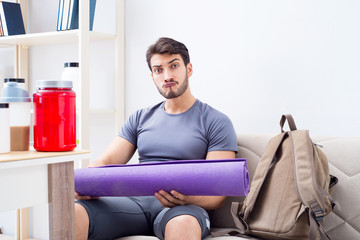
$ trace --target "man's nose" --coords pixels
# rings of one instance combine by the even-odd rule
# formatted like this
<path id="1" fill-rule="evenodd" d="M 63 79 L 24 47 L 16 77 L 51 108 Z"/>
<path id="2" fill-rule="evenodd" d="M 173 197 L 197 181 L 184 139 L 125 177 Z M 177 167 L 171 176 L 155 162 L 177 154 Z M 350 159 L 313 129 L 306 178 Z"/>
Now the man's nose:
<path id="1" fill-rule="evenodd" d="M 164 81 L 167 82 L 173 80 L 173 78 L 170 72 L 166 70 L 164 70 Z"/>

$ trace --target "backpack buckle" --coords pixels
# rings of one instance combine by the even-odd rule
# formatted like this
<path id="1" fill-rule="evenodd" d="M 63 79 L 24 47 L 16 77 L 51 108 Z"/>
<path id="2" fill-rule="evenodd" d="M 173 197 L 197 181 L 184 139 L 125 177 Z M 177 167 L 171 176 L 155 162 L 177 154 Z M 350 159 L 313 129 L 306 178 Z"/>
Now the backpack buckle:
<path id="1" fill-rule="evenodd" d="M 323 210 L 319 209 L 314 211 L 313 210 L 313 214 L 316 220 L 318 221 L 322 221 L 324 217 L 324 214 Z"/>
<path id="2" fill-rule="evenodd" d="M 313 213 L 313 215 L 317 221 L 322 221 L 325 215 L 323 210 L 319 205 L 317 202 L 318 201 L 312 201 L 309 206 L 310 206 L 311 209 Z"/>

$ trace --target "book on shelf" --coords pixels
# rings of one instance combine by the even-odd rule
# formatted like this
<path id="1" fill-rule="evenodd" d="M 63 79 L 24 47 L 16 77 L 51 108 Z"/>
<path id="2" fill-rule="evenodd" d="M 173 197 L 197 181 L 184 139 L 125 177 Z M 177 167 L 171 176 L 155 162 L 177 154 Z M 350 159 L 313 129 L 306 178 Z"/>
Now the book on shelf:
<path id="1" fill-rule="evenodd" d="M 71 2 L 70 0 L 63 0 L 64 4 L 63 2 L 63 11 L 62 24 L 61 29 L 67 30 L 65 29 L 67 29 L 67 25 L 69 16 L 69 10 Z"/>
<path id="2" fill-rule="evenodd" d="M 59 0 L 58 18 L 57 21 L 57 31 L 69 30 L 74 29 L 78 29 L 79 27 L 79 0 Z M 93 28 L 94 16 L 95 14 L 96 0 L 89 0 L 89 30 L 91 31 Z"/>
<path id="3" fill-rule="evenodd" d="M 63 16 L 64 2 L 63 0 L 59 0 L 58 14 L 57 23 L 57 31 L 61 31 L 62 29 L 62 20 Z"/>
<path id="4" fill-rule="evenodd" d="M 73 0 L 70 5 L 69 10 L 69 17 L 67 27 L 67 29 L 75 29 L 79 27 L 74 28 L 75 21 L 78 27 L 78 20 L 79 4 L 78 0 Z"/>
<path id="5" fill-rule="evenodd" d="M 0 36 L 3 36 L 3 33 L 1 19 L 1 14 L 0 16 Z"/>
<path id="6" fill-rule="evenodd" d="M 2 36 L 8 36 L 12 35 L 25 34 L 25 29 L 22 15 L 21 8 L 19 3 L 8 2 L 4 1 L 0 1 L 0 18 L 1 24 L 0 22 L 1 31 L 0 29 L 1 35 Z"/>

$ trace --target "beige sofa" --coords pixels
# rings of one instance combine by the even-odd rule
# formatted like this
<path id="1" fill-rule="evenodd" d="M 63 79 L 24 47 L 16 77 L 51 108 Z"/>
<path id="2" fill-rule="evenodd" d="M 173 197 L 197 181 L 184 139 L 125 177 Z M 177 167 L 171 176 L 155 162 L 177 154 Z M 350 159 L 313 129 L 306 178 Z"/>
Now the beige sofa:
<path id="1" fill-rule="evenodd" d="M 339 205 L 325 218 L 324 225 L 326 231 L 332 239 L 351 240 L 360 239 L 360 137 L 313 137 L 313 141 L 323 146 L 323 150 L 328 157 L 329 163 L 330 173 L 338 177 L 339 181 L 333 195 Z M 250 178 L 251 179 L 263 152 L 268 142 L 273 135 L 269 134 L 242 134 L 238 136 L 238 152 L 237 157 L 247 159 L 248 163 Z M 229 213 L 229 208 L 232 201 L 241 200 L 241 198 L 229 197 L 223 208 L 215 211 L 212 217 L 212 221 L 211 226 L 216 228 L 233 227 Z M 142 236 L 133 236 L 121 238 L 118 240 L 156 240 L 156 237 Z M 210 236 L 205 239 L 233 240 L 240 239 L 248 239 L 248 237 L 240 237 L 226 236 L 214 238 Z"/>

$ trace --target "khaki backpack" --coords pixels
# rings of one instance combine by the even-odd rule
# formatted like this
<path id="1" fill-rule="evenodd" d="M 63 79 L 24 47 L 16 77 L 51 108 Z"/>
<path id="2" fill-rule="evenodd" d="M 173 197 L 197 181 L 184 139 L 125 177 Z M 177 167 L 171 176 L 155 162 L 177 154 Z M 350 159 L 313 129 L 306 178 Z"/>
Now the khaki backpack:
<path id="1" fill-rule="evenodd" d="M 233 203 L 232 208 L 232 214 L 239 233 L 267 239 L 320 239 L 320 237 L 328 237 L 321 224 L 324 217 L 333 209 L 334 204 L 329 193 L 331 187 L 336 184 L 337 179 L 329 174 L 328 162 L 324 153 L 320 150 L 318 146 L 311 141 L 308 130 L 297 130 L 295 123 L 291 115 L 283 115 L 280 121 L 281 133 L 270 140 L 255 171 L 253 179 L 250 186 L 250 191 L 243 203 Z M 287 119 L 290 130 L 285 132 L 283 128 Z"/>

